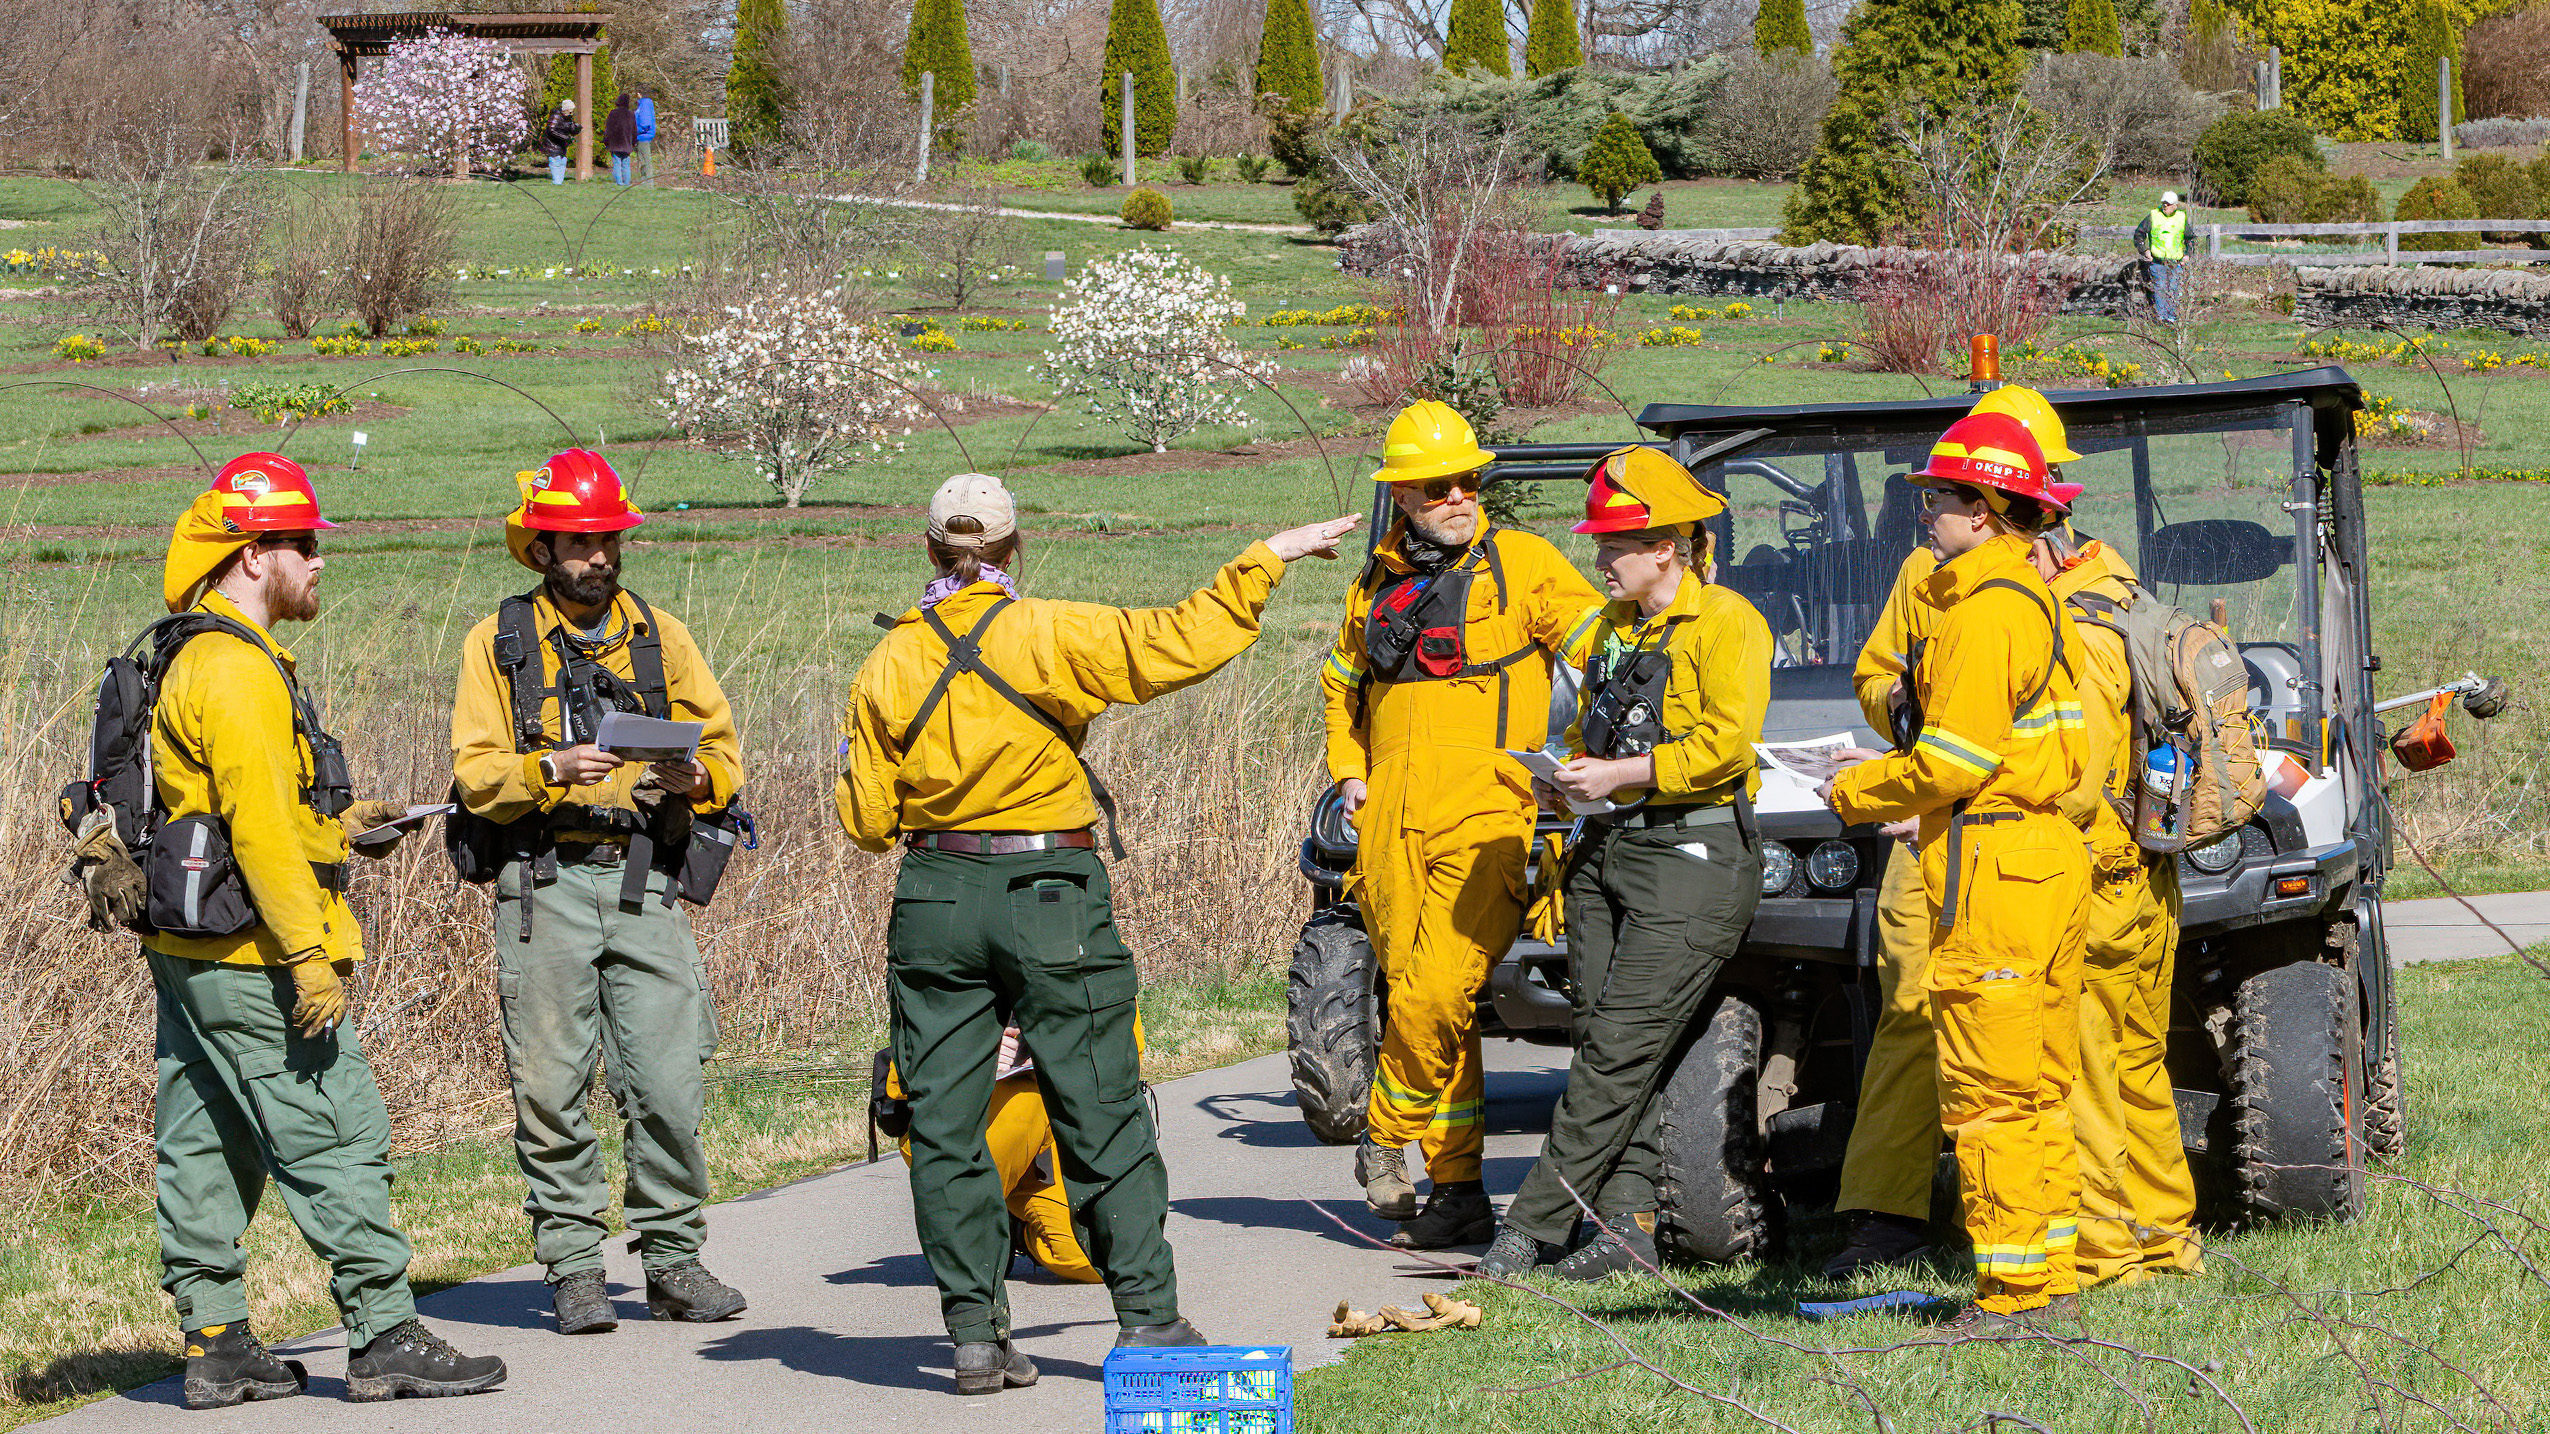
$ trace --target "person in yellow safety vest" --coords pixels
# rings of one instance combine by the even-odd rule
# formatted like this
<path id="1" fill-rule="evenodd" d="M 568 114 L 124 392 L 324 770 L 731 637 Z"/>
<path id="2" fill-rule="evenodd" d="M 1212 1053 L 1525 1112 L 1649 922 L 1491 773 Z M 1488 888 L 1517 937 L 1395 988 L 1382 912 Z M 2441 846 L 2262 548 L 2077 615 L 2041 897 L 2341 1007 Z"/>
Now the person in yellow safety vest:
<path id="1" fill-rule="evenodd" d="M 1389 485 L 1399 516 L 1348 593 L 1344 623 L 1322 675 L 1329 769 L 1360 840 L 1350 883 L 1387 984 L 1387 1017 L 1355 1173 L 1373 1213 L 1404 1224 L 1393 1240 L 1404 1248 L 1439 1249 L 1489 1239 L 1495 1219 L 1482 1182 L 1484 1084 L 1474 1005 L 1491 971 L 1519 933 L 1535 807 L 1526 771 L 1499 753 L 1546 743 L 1552 661 L 1577 662 L 1604 606 L 1592 586 L 1548 541 L 1528 532 L 1491 525 L 1480 509 L 1481 472 L 1493 461 L 1459 413 L 1437 401 L 1413 402 L 1392 421 L 1376 482 Z M 1421 1214 L 1405 1161 L 1405 1147 L 1420 1142 L 1432 1190 Z"/>
<path id="2" fill-rule="evenodd" d="M 960 473 L 931 497 L 924 542 L 934 573 L 858 669 L 846 707 L 834 803 L 843 828 L 864 851 L 902 850 L 886 938 L 891 1048 L 911 1103 L 911 1180 L 916 1233 L 939 1287 L 958 1395 L 986 1395 L 1035 1383 L 1036 1365 L 1013 1346 L 1003 1273 L 1011 1245 L 1004 1185 L 984 1141 L 1002 1029 L 1015 1023 L 1052 1116 L 1059 1164 L 1116 1309 L 1116 1347 L 1197 1346 L 1207 1341 L 1179 1312 L 1173 1256 L 1164 1234 L 1168 1180 L 1143 1092 L 1133 1028 L 1139 978 L 1113 918 L 1112 887 L 1092 828 L 1113 803 L 1078 757 L 1090 722 L 1112 705 L 1145 702 L 1201 682 L 1255 642 L 1263 608 L 1293 560 L 1332 556 L 1357 516 L 1286 530 L 1251 545 L 1175 608 L 1134 609 L 1017 596 L 1020 536 L 1014 499 L 995 477 Z"/>
<path id="3" fill-rule="evenodd" d="M 2164 191 L 2159 207 L 2146 213 L 2134 232 L 2134 245 L 2144 261 L 2154 313 L 2160 323 L 2176 324 L 2189 220 L 2174 192 Z"/>
<path id="4" fill-rule="evenodd" d="M 1612 800 L 1620 809 L 1586 817 L 1566 868 L 1576 1052 L 1545 1143 L 1477 1270 L 1485 1278 L 1511 1278 L 1530 1270 L 1577 1282 L 1654 1267 L 1662 1160 L 1658 1095 L 1690 1030 L 1704 1021 L 1717 972 L 1743 939 L 1761 895 L 1761 849 L 1749 802 L 1759 783 L 1755 750 L 1768 711 L 1773 634 L 1758 609 L 1730 589 L 1704 581 L 1710 539 L 1703 524 L 1727 506 L 1671 457 L 1636 445 L 1607 454 L 1593 469 L 1580 532 L 1598 535 L 1596 564 L 1615 599 L 1603 612 L 1568 744 L 1578 754 L 1551 776 L 1545 805 Z M 1605 1229 L 1574 1249 L 1581 1197 Z"/>
<path id="5" fill-rule="evenodd" d="M 1015 1246 L 1057 1279 L 1074 1283 L 1098 1283 L 1103 1277 L 1090 1261 L 1073 1226 L 1069 1192 L 1063 1184 L 1052 1124 L 1029 1057 L 1021 1046 L 1016 1026 L 1005 1028 L 994 1064 L 996 1077 L 983 1142 L 997 1169 L 1013 1225 Z M 889 1099 L 908 1100 L 897 1069 L 888 1064 L 885 1085 Z M 913 1157 L 909 1131 L 898 1142 L 908 1166 Z M 1133 1019 L 1136 1053 L 1144 1047 L 1138 1011 Z"/>
<path id="6" fill-rule="evenodd" d="M 2005 414 L 1975 414 L 1949 427 L 1912 481 L 1929 489 L 1930 542 L 1942 568 L 1922 581 L 1923 597 L 1940 609 L 1935 632 L 1910 673 L 1918 736 L 1907 753 L 1851 750 L 1826 795 L 1845 822 L 1884 824 L 1916 817 L 1924 886 L 1934 904 L 1934 943 L 1925 979 L 1938 1041 L 1944 1119 L 1955 1140 L 1977 1279 L 1975 1301 L 1938 1327 L 1938 1339 L 2006 1336 L 2032 1325 L 2030 1314 L 2077 1292 L 2072 1254 L 2079 1197 L 2078 1159 L 2067 1107 L 2078 1056 L 2078 994 L 2091 879 L 2081 833 L 2058 809 L 2083 770 L 2081 704 L 2064 660 L 2066 621 L 2030 560 L 2030 538 L 2061 516 L 2040 449 L 2023 424 Z"/>
<path id="7" fill-rule="evenodd" d="M 2076 546 L 2060 526 L 2038 537 L 2032 550 L 2033 563 L 2072 618 L 2073 659 L 2085 717 L 2085 768 L 2062 810 L 2086 833 L 2095 877 L 2087 931 L 2083 998 L 2079 1007 L 2080 1075 L 2069 1101 L 2078 1144 L 2082 1189 L 2076 1262 L 2082 1286 L 2135 1283 L 2151 1275 L 2201 1273 L 2203 1248 L 2194 1233 L 2195 1194 L 2166 1060 L 2174 955 L 2181 915 L 2175 859 L 2149 856 L 2136 844 L 2123 816 L 2136 773 L 2130 733 L 2132 682 L 2123 635 L 2105 619 L 2133 599 L 2133 571 L 2112 547 L 2092 539 Z"/>
<path id="8" fill-rule="evenodd" d="M 1886 829 L 1897 841 L 1880 885 L 1878 974 L 1881 1002 L 1834 1208 L 1849 1219 L 1846 1243 L 1822 1268 L 1828 1279 L 1847 1279 L 1866 1268 L 1918 1265 L 1928 1258 L 1933 1178 L 1941 1141 L 1941 1099 L 1935 1084 L 1937 1045 L 1925 983 L 1935 915 L 1912 846 L 1914 823 L 1904 820 Z M 1855 694 L 1872 730 L 1904 742 L 1912 735 L 1897 730 L 1908 696 L 1903 674 L 1935 630 L 1940 610 L 1925 599 L 1924 582 L 1940 565 L 1929 546 L 1919 546 L 1907 555 L 1854 670 Z M 2025 424 L 2050 466 L 2079 461 L 2051 404 L 2035 389 L 2012 384 L 1986 392 L 1969 413 L 2004 413 Z M 2052 483 L 2056 495 L 2077 495 L 2077 487 Z"/>

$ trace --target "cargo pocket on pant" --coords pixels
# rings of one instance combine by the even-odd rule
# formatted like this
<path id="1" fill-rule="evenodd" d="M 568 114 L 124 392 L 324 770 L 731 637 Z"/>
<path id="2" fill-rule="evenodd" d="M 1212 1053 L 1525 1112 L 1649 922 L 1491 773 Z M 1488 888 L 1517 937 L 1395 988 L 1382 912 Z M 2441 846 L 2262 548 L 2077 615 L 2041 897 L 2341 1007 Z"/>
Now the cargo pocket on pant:
<path id="1" fill-rule="evenodd" d="M 1139 980 L 1128 953 L 1119 964 L 1085 977 L 1084 988 L 1089 1011 L 1090 1037 L 1087 1049 L 1093 1067 L 1094 1087 L 1100 1102 L 1114 1103 L 1135 1098 L 1141 1086 L 1139 1056 L 1133 1033 Z"/>
<path id="2" fill-rule="evenodd" d="M 267 1144 L 278 1167 L 289 1167 L 337 1148 L 346 1138 L 338 1125 L 336 1108 L 322 1082 L 323 1074 L 298 1052 L 267 1043 L 239 1052 L 234 1065 L 260 1135 Z"/>

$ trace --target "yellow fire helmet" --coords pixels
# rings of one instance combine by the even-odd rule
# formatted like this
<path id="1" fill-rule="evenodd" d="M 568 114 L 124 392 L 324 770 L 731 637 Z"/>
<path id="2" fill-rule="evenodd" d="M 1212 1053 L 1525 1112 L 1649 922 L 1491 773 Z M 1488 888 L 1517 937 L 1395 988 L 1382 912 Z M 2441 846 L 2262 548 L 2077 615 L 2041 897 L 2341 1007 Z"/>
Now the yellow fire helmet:
<path id="1" fill-rule="evenodd" d="M 1724 499 L 1700 485 L 1685 466 L 1656 449 L 1636 444 L 1608 453 L 1588 470 L 1589 489 L 1585 520 L 1573 527 L 1577 533 L 1603 533 L 1691 527 L 1725 511 Z"/>
<path id="2" fill-rule="evenodd" d="M 2083 461 L 2082 456 L 2069 448 L 2065 428 L 2050 402 L 2037 390 L 2021 385 L 2005 384 L 1985 394 L 1971 410 L 1970 414 L 2000 413 L 2018 419 L 2038 442 L 2047 463 L 2065 463 Z"/>
<path id="3" fill-rule="evenodd" d="M 1376 484 L 1421 481 L 1475 472 L 1496 461 L 1493 455 L 1479 446 L 1470 423 L 1451 407 L 1437 400 L 1419 400 L 1408 405 L 1393 420 L 1385 440 L 1383 467 L 1372 475 Z"/>

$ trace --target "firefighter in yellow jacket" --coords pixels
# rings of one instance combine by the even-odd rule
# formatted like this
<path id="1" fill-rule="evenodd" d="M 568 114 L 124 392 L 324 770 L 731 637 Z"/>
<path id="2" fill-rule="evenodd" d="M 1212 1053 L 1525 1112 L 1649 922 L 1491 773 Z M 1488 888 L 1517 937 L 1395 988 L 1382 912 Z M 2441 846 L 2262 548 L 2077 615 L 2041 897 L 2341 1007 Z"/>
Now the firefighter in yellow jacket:
<path id="1" fill-rule="evenodd" d="M 1922 581 L 1923 596 L 1940 610 L 1935 631 L 1910 676 L 1918 734 L 1909 751 L 1868 757 L 1835 777 L 1828 795 L 1846 822 L 1886 823 L 1917 817 L 1923 884 L 1934 905 L 1934 938 L 1925 983 L 1937 1036 L 1944 1119 L 1955 1141 L 1977 1279 L 1976 1301 L 1942 1327 L 1945 1337 L 2005 1334 L 2026 1314 L 2077 1291 L 2072 1258 L 2080 1175 L 2067 1105 L 2077 1066 L 2079 980 L 2091 874 L 2080 832 L 2059 810 L 2083 770 L 2079 695 L 2063 664 L 2065 620 L 2030 560 L 2030 538 L 2061 516 L 2040 449 L 2023 424 L 2001 413 L 1963 418 L 1945 433 L 1914 481 L 1929 488 L 1929 540 L 1942 568 Z"/>
<path id="2" fill-rule="evenodd" d="M 589 450 L 569 449 L 522 478 L 522 503 L 506 522 L 508 550 L 542 582 L 475 626 L 464 642 L 450 735 L 459 801 L 500 836 L 491 860 L 502 1035 L 517 1115 L 515 1141 L 537 1261 L 544 1265 L 560 1334 L 601 1334 L 617 1327 L 602 1264 L 611 1201 L 602 1148 L 585 1110 L 598 1056 L 625 1128 L 624 1217 L 645 1273 L 645 1300 L 653 1318 L 706 1322 L 740 1315 L 747 1300 L 703 1266 L 709 1175 L 701 1138 L 705 1065 L 717 1031 L 688 911 L 675 898 L 694 823 L 730 803 L 744 777 L 731 708 L 686 626 L 622 587 L 622 534 L 644 521 L 607 461 Z M 702 724 L 695 760 L 628 762 L 598 741 L 601 720 L 620 711 Z"/>
<path id="3" fill-rule="evenodd" d="M 279 623 L 317 617 L 321 530 L 330 529 L 302 467 L 274 453 L 248 453 L 230 462 L 176 522 L 164 563 L 163 596 L 184 642 L 165 663 L 151 720 L 151 771 L 165 821 L 153 844 L 153 867 L 174 859 L 189 872 L 143 942 L 157 995 L 156 1202 L 164 1278 L 185 1338 L 185 1402 L 199 1409 L 297 1395 L 305 1382 L 299 1364 L 271 1356 L 249 1329 L 242 1239 L 271 1177 L 303 1239 L 330 1267 L 329 1288 L 348 1334 L 347 1399 L 475 1393 L 504 1380 L 500 1359 L 464 1356 L 418 1322 L 408 1280 L 409 1244 L 391 1220 L 390 1120 L 348 1013 L 347 983 L 365 953 L 346 895 L 349 832 L 375 829 L 405 806 L 351 799 L 343 759 L 298 685 L 294 656 L 270 636 Z M 360 850 L 380 857 L 396 843 L 387 839 Z"/>
<path id="4" fill-rule="evenodd" d="M 1077 757 L 1089 723 L 1111 704 L 1144 702 L 1202 681 L 1256 640 L 1259 615 L 1291 560 L 1333 553 L 1354 517 L 1282 532 L 1250 547 L 1176 608 L 1135 610 L 1016 596 L 1016 506 L 997 478 L 963 473 L 945 483 L 930 501 L 927 547 L 936 572 L 862 665 L 848 698 L 835 805 L 843 828 L 863 850 L 903 849 L 887 933 L 892 1052 L 911 1105 L 911 1186 L 920 1243 L 939 1285 L 958 1394 L 990 1394 L 1035 1382 L 1036 1366 L 1012 1345 L 1003 1273 L 1011 1247 L 1003 1184 L 984 1139 L 1003 1028 L 1015 1023 L 1052 1122 L 1060 1171 L 1116 1310 L 1119 1346 L 1202 1345 L 1203 1337 L 1179 1314 L 1173 1260 L 1164 1235 L 1168 1182 L 1142 1092 L 1134 1034 L 1137 973 L 1112 918 L 1111 888 L 1093 828 L 1112 801 Z"/>
<path id="5" fill-rule="evenodd" d="M 1537 1264 L 1557 1278 L 1586 1281 L 1655 1265 L 1660 1149 L 1658 1095 L 1673 1058 L 1704 1014 L 1717 971 L 1741 942 L 1760 897 L 1761 853 L 1748 802 L 1758 785 L 1756 751 L 1767 712 L 1774 637 L 1760 612 L 1739 594 L 1704 581 L 1710 539 L 1702 525 L 1726 506 L 1670 457 L 1643 446 L 1612 452 L 1594 467 L 1580 532 L 1597 535 L 1596 565 L 1615 600 L 1603 610 L 1569 742 L 1578 755 L 1552 776 L 1555 793 L 1575 802 L 1612 801 L 1621 809 L 1586 818 L 1567 864 L 1566 905 L 1575 1009 L 1575 1055 L 1541 1155 L 1523 1181 L 1478 1271 L 1507 1279 Z M 1606 1232 L 1571 1250 L 1581 1196 L 1601 1219 Z"/>
<path id="6" fill-rule="evenodd" d="M 1846 1244 L 1823 1267 L 1826 1277 L 1843 1280 L 1865 1269 L 1926 1261 L 1933 1180 L 1941 1139 L 1937 1052 L 1925 984 L 1934 917 L 1913 846 L 1914 822 L 1902 821 L 1887 829 L 1896 839 L 1881 884 L 1878 910 L 1880 1007 L 1834 1208 L 1850 1220 Z M 1854 691 L 1871 729 L 1907 751 L 1916 734 L 1900 730 L 1909 695 L 1905 673 L 1934 632 L 1940 610 L 1925 598 L 1924 580 L 1938 569 L 1939 560 L 1925 544 L 1907 554 L 1854 670 Z M 2006 384 L 1985 394 L 1970 412 L 2008 414 L 2026 426 L 2050 465 L 2079 461 L 2052 406 L 2035 389 Z M 2079 490 L 2056 482 L 2050 488 L 2058 498 Z"/>
<path id="7" fill-rule="evenodd" d="M 1482 1185 L 1484 1085 L 1474 1006 L 1492 968 L 1519 932 L 1535 806 L 1525 771 L 1499 751 L 1539 748 L 1546 742 L 1552 661 L 1576 661 L 1601 614 L 1599 594 L 1553 546 L 1533 533 L 1492 526 L 1479 508 L 1480 473 L 1493 461 L 1455 410 L 1431 399 L 1411 404 L 1393 420 L 1376 482 L 1388 485 L 1400 515 L 1349 592 L 1344 623 L 1322 676 L 1329 770 L 1359 837 L 1352 885 L 1387 984 L 1388 1015 L 1356 1161 L 1356 1176 L 1374 1213 L 1406 1224 L 1394 1242 L 1429 1250 L 1489 1239 L 1495 1217 Z M 1432 1190 L 1420 1215 L 1404 1149 L 1420 1141 Z"/>
<path id="8" fill-rule="evenodd" d="M 2156 1273 L 2195 1273 L 2202 1269 L 2201 1244 L 2194 1233 L 2195 1195 L 2166 1058 L 2180 898 L 2174 858 L 2148 856 L 2136 843 L 2122 813 L 2137 774 L 2129 731 L 2134 693 L 2123 634 L 2112 625 L 2116 613 L 2135 599 L 2134 573 L 2119 554 L 2097 539 L 2075 544 L 2065 527 L 2042 534 L 2032 547 L 2035 565 L 2072 620 L 2073 655 L 2085 720 L 2085 767 L 2062 809 L 2087 835 L 2095 882 L 2089 912 L 2080 1018 L 2080 1075 L 2069 1103 L 2079 1148 L 2082 1189 L 2076 1262 L 2082 1286 L 2135 1283 Z"/>

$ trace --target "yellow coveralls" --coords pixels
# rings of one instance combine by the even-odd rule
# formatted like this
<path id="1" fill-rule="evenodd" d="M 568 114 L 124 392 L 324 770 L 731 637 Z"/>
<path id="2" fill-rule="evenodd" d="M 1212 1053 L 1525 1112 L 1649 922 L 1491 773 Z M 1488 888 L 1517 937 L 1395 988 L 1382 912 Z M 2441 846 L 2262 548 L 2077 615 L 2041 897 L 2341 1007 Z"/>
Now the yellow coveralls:
<path id="1" fill-rule="evenodd" d="M 984 1138 L 1006 1196 L 1007 1210 L 1023 1231 L 1027 1254 L 1056 1278 L 1073 1283 L 1098 1283 L 1102 1277 L 1087 1257 L 1072 1226 L 1068 1193 L 1061 1181 L 1051 1122 L 1032 1069 L 995 1082 Z M 906 1097 L 897 1071 L 889 1067 L 887 1093 L 896 1100 Z M 907 1134 L 900 1143 L 907 1165 L 911 1159 L 911 1140 Z"/>
<path id="2" fill-rule="evenodd" d="M 2193 1236 L 2195 1195 L 2165 1057 L 2180 901 L 2174 860 L 2143 856 L 2115 803 L 2129 793 L 2135 774 L 2129 732 L 2131 674 L 2122 636 L 2067 604 L 2085 723 L 2085 768 L 2062 809 L 2087 835 L 2095 876 L 2087 933 L 2084 988 L 2079 1011 L 2081 1073 L 2070 1102 L 2079 1148 L 2082 1189 L 2077 1264 L 2083 1285 L 2137 1281 L 2154 1269 L 2190 1273 L 2202 1270 L 2201 1246 Z M 2124 604 L 2133 571 L 2113 549 L 2093 540 L 2048 585 L 2059 600 L 2084 593 Z"/>
<path id="3" fill-rule="evenodd" d="M 2079 984 L 2091 873 L 2079 831 L 2057 809 L 2081 772 L 2082 716 L 2073 680 L 2056 660 L 2057 608 L 2029 560 L 2027 540 L 2003 532 L 1922 580 L 1923 595 L 1941 610 L 1937 629 L 1913 675 L 1925 721 L 1913 752 L 1871 760 L 1841 774 L 1832 790 L 1833 807 L 1846 821 L 1882 823 L 1918 816 L 1923 884 L 1940 912 L 1926 982 L 1938 1037 L 1944 1120 L 1955 1138 L 1981 1308 L 2003 1314 L 2033 1308 L 2077 1289 L 2073 1257 L 2079 1196 L 2078 1156 L 2067 1104 L 2077 1067 Z"/>
<path id="4" fill-rule="evenodd" d="M 1426 1173 L 1436 1183 L 1479 1180 L 1484 1146 L 1484 1084 L 1474 1005 L 1494 964 L 1510 948 L 1523 920 L 1528 849 L 1536 816 L 1526 771 L 1499 750 L 1539 748 L 1547 741 L 1551 659 L 1578 663 L 1604 606 L 1601 596 L 1555 547 L 1536 535 L 1483 524 L 1462 562 L 1474 569 L 1462 633 L 1467 664 L 1506 663 L 1493 674 L 1395 682 L 1367 672 L 1364 628 L 1379 589 L 1415 570 L 1400 551 L 1407 525 L 1395 524 L 1348 595 L 1345 621 L 1322 676 L 1330 776 L 1367 782 L 1367 799 L 1354 821 L 1360 839 L 1352 885 L 1387 983 L 1388 1017 L 1368 1110 L 1370 1140 L 1389 1149 L 1422 1142 Z"/>
<path id="5" fill-rule="evenodd" d="M 1834 1208 L 1877 1212 L 1926 1221 L 1941 1138 L 1942 1096 L 1937 1084 L 1937 1047 L 1926 986 L 1934 913 L 1914 848 L 1898 842 L 1891 849 L 1878 896 L 1880 1005 Z M 1924 545 L 1908 553 L 1854 670 L 1854 690 L 1872 731 L 1882 743 L 1891 734 L 1893 697 L 1917 646 L 1931 637 L 1940 616 L 1921 585 L 1939 566 Z"/>

